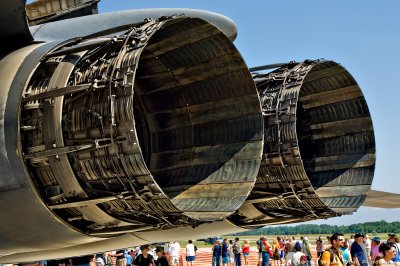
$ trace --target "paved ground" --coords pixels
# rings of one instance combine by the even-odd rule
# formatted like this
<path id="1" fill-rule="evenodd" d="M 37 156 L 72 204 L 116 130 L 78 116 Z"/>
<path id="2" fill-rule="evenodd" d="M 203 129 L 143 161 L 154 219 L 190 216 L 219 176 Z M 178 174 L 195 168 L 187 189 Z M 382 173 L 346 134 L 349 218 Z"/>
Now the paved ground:
<path id="1" fill-rule="evenodd" d="M 196 253 L 196 259 L 194 263 L 194 266 L 208 266 L 212 265 L 212 255 L 211 248 L 199 248 Z M 252 247 L 251 246 L 250 255 L 248 258 L 248 266 L 257 266 L 258 262 L 258 251 L 256 248 Z M 181 247 L 180 255 L 179 266 L 186 266 L 187 264 L 185 258 L 185 249 Z M 316 255 L 315 248 L 312 255 L 313 259 L 312 264 L 315 265 L 315 261 Z M 273 266 L 280 266 L 274 264 L 276 263 L 270 260 L 270 265 Z M 242 258 L 242 265 L 245 266 L 243 256 L 241 256 Z"/>

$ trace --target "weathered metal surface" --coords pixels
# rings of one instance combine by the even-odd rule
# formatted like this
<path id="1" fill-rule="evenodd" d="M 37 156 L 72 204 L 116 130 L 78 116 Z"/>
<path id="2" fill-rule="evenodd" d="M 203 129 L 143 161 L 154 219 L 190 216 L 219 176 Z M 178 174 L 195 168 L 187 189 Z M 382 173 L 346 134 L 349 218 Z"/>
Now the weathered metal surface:
<path id="1" fill-rule="evenodd" d="M 70 18 L 78 17 L 88 15 L 97 14 L 98 12 L 97 3 L 101 0 L 38 0 L 30 3 L 26 5 L 26 14 L 29 21 L 30 25 L 35 25 L 44 23 L 54 21 Z"/>
<path id="2" fill-rule="evenodd" d="M 354 79 L 343 67 L 332 61 L 308 61 L 301 63 L 291 63 L 268 74 L 253 74 L 258 88 L 263 111 L 265 128 L 265 138 L 263 158 L 255 186 L 247 201 L 231 219 L 238 224 L 245 226 L 253 226 L 277 222 L 273 219 L 283 221 L 294 217 L 303 220 L 329 217 L 353 212 L 363 203 L 371 186 L 375 162 L 375 144 L 372 124 L 367 105 L 360 89 Z"/>
<path id="3" fill-rule="evenodd" d="M 26 45 L 33 40 L 32 36 L 30 32 L 26 18 L 25 7 L 25 0 L 2 0 L 0 3 L 0 58 L 10 51 L 15 50 L 21 47 Z"/>
<path id="4" fill-rule="evenodd" d="M 0 208 L 2 215 L 0 231 L 0 249 L 2 254 L 8 254 L 14 252 L 29 252 L 34 250 L 53 249 L 85 243 L 101 239 L 89 236 L 80 233 L 64 223 L 45 206 L 31 181 L 24 165 L 23 155 L 19 140 L 19 111 L 21 104 L 21 96 L 35 68 L 43 56 L 57 46 L 57 42 L 27 46 L 12 53 L 0 61 L 1 87 L 1 98 L 0 102 L 1 118 L 0 125 L 1 129 L 0 140 L 1 151 L 0 170 L 1 174 L 0 183 Z M 54 235 L 64 240 L 60 242 L 54 242 Z M 21 219 L 21 212 L 25 215 Z"/>
<path id="5" fill-rule="evenodd" d="M 30 27 L 32 34 L 36 40 L 41 41 L 62 40 L 85 36 L 97 37 L 101 36 L 114 35 L 128 30 L 134 26 L 139 26 L 146 19 L 151 18 L 155 19 L 164 16 L 172 16 L 178 14 L 183 14 L 189 17 L 194 17 L 202 19 L 214 25 L 233 41 L 237 35 L 237 28 L 235 22 L 231 19 L 220 14 L 208 11 L 183 8 L 151 8 L 147 9 L 126 10 L 89 16 L 80 17 L 68 20 L 51 22 L 44 24 Z M 81 25 L 85 25 L 83 28 Z"/>
<path id="6" fill-rule="evenodd" d="M 150 227 L 163 229 L 182 226 L 195 226 L 205 221 L 222 220 L 242 205 L 252 189 L 259 169 L 263 142 L 263 122 L 256 88 L 249 71 L 231 41 L 219 30 L 204 20 L 180 17 L 144 23 L 117 38 L 71 42 L 48 55 L 33 76 L 22 100 L 21 134 L 27 166 L 41 196 L 50 209 L 67 223 L 83 233 L 101 237 L 124 233 L 128 230 L 146 230 Z"/>
<path id="7" fill-rule="evenodd" d="M 363 206 L 369 207 L 382 208 L 400 208 L 400 194 L 393 193 L 380 191 L 372 190 L 368 193 L 367 199 L 364 201 Z"/>

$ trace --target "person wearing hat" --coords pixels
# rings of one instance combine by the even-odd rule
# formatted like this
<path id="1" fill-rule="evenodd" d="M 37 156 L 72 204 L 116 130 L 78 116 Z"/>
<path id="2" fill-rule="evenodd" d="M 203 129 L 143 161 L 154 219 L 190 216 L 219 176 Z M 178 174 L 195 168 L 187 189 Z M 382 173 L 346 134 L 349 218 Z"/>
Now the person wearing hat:
<path id="1" fill-rule="evenodd" d="M 375 258 L 380 255 L 381 257 L 381 254 L 379 250 L 380 244 L 381 241 L 379 237 L 375 236 L 377 237 L 373 237 L 371 241 L 372 241 L 371 246 L 371 257 L 372 261 L 375 261 Z"/>
<path id="2" fill-rule="evenodd" d="M 143 245 L 140 247 L 141 253 L 135 259 L 133 265 L 138 266 L 144 266 L 153 265 L 155 264 L 154 259 L 152 255 L 148 254 L 149 250 L 150 250 L 149 245 Z"/>
<path id="3" fill-rule="evenodd" d="M 354 237 L 354 242 L 351 247 L 350 253 L 354 263 L 357 266 L 368 266 L 368 262 L 367 257 L 363 249 L 364 241 L 364 235 L 359 233 L 356 233 Z"/>
<path id="4" fill-rule="evenodd" d="M 300 257 L 300 266 L 307 266 L 309 261 L 308 260 L 308 256 L 304 255 Z"/>

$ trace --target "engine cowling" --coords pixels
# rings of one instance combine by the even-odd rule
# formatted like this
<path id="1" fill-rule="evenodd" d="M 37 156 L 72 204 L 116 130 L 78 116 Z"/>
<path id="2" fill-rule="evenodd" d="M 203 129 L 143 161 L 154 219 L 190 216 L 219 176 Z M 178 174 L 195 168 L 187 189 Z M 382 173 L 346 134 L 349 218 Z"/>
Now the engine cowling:
<path id="1" fill-rule="evenodd" d="M 264 148 L 260 171 L 254 189 L 246 202 L 232 218 L 236 224 L 250 228 L 268 224 L 295 222 L 332 217 L 354 212 L 361 206 L 370 190 L 375 166 L 375 145 L 373 127 L 367 104 L 359 86 L 349 72 L 340 65 L 332 61 L 319 60 L 307 61 L 300 63 L 293 62 L 266 74 L 254 73 L 253 76 L 258 89 L 264 118 Z"/>

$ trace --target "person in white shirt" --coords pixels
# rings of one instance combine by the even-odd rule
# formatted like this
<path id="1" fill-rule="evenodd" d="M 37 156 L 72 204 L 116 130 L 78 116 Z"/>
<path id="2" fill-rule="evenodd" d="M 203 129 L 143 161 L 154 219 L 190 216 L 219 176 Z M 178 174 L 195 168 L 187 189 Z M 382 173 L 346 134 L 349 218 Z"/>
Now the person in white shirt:
<path id="1" fill-rule="evenodd" d="M 105 266 L 105 262 L 103 258 L 103 254 L 96 254 L 95 258 L 96 256 L 95 262 L 96 266 Z"/>
<path id="2" fill-rule="evenodd" d="M 196 252 L 194 244 L 193 245 L 192 240 L 189 240 L 187 245 L 186 248 L 186 257 L 187 265 L 189 266 L 193 266 L 193 262 L 195 259 L 195 252 Z"/>
<path id="3" fill-rule="evenodd" d="M 354 239 L 354 235 L 353 233 L 350 237 L 349 242 L 349 249 L 351 249 L 351 247 L 355 240 Z"/>
<path id="4" fill-rule="evenodd" d="M 242 247 L 238 237 L 236 237 L 233 246 L 233 251 L 235 255 L 235 266 L 241 266 L 241 259 Z"/>
<path id="5" fill-rule="evenodd" d="M 158 258 L 155 251 L 156 249 L 156 247 L 152 247 L 152 249 L 151 247 L 147 253 L 151 255 L 152 257 L 153 255 L 154 260 L 158 260 L 156 259 Z"/>
<path id="6" fill-rule="evenodd" d="M 301 257 L 306 255 L 302 252 L 301 251 L 301 246 L 298 245 L 294 247 L 295 251 L 295 252 L 292 257 L 290 265 L 293 266 L 298 266 L 300 265 Z"/>
<path id="7" fill-rule="evenodd" d="M 171 262 L 172 266 L 178 265 L 179 263 L 179 258 L 180 244 L 178 242 L 174 241 L 172 242 L 171 242 L 169 250 L 170 250 L 171 260 Z"/>
<path id="8" fill-rule="evenodd" d="M 230 266 L 234 266 L 235 260 L 235 255 L 233 251 L 233 240 L 229 240 L 229 244 L 228 246 L 230 261 Z"/>
<path id="9" fill-rule="evenodd" d="M 369 262 L 370 260 L 371 262 L 371 240 L 370 240 L 368 235 L 366 234 L 364 237 L 364 241 L 366 252 L 366 256 Z"/>
<path id="10" fill-rule="evenodd" d="M 163 245 L 163 250 L 166 254 L 169 253 L 169 247 L 170 243 L 169 242 L 165 242 Z"/>

